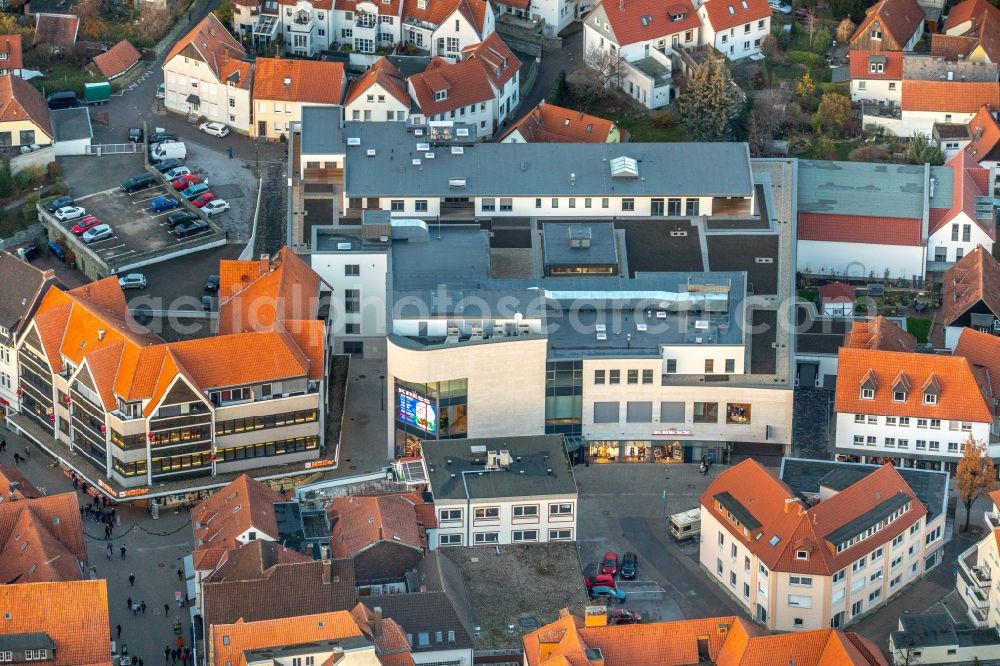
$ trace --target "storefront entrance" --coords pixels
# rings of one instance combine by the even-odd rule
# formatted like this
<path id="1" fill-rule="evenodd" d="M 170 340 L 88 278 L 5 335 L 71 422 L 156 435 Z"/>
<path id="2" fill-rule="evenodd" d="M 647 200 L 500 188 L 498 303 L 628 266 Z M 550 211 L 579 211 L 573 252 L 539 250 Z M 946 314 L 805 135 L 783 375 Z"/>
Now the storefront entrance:
<path id="1" fill-rule="evenodd" d="M 590 440 L 585 447 L 588 461 L 595 464 L 610 463 L 649 462 L 668 464 L 699 462 L 705 454 L 714 462 L 728 463 L 728 456 L 726 444 L 722 442 L 707 442 L 693 441 L 689 442 L 653 440 Z"/>

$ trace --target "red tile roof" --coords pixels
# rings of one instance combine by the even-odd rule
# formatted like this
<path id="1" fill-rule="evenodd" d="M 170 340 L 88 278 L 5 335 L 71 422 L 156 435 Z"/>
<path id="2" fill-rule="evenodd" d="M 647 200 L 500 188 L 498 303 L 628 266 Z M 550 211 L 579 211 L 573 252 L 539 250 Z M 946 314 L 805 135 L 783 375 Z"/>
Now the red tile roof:
<path id="1" fill-rule="evenodd" d="M 367 639 L 376 645 L 380 663 L 384 666 L 413 666 L 414 662 L 409 642 L 401 627 L 395 620 L 383 617 L 381 611 L 374 611 L 368 608 L 363 603 L 359 603 L 351 610 L 351 614 Z"/>
<path id="2" fill-rule="evenodd" d="M 23 62 L 22 43 L 21 36 L 17 34 L 11 35 L 0 35 L 0 53 L 5 55 L 4 60 L 0 61 L 0 69 L 17 70 L 23 68 Z"/>
<path id="3" fill-rule="evenodd" d="M 618 127 L 614 122 L 592 115 L 547 103 L 543 100 L 518 121 L 501 137 L 500 141 L 517 131 L 526 143 L 607 143 L 610 135 Z"/>
<path id="4" fill-rule="evenodd" d="M 529 666 L 584 666 L 593 663 L 587 654 L 587 649 L 600 649 L 604 666 L 681 666 L 705 662 L 698 643 L 706 639 L 707 660 L 719 666 L 771 666 L 793 663 L 798 666 L 888 666 L 880 651 L 865 639 L 834 628 L 769 636 L 759 627 L 741 618 L 719 617 L 630 625 L 584 626 L 583 621 L 563 609 L 558 620 L 523 636 L 525 662 Z"/>
<path id="5" fill-rule="evenodd" d="M 965 22 L 983 18 L 986 22 L 993 21 L 1000 21 L 1000 9 L 987 0 L 965 0 L 953 6 L 948 13 L 945 28 L 946 33 L 952 31 Z"/>
<path id="6" fill-rule="evenodd" d="M 713 30 L 719 32 L 740 26 L 753 21 L 768 18 L 773 14 L 767 0 L 707 0 L 702 6 Z"/>
<path id="7" fill-rule="evenodd" d="M 818 290 L 821 303 L 853 303 L 855 300 L 855 288 L 848 284 L 839 281 L 835 281 L 820 286 Z"/>
<path id="8" fill-rule="evenodd" d="M 433 58 L 425 71 L 410 76 L 408 82 L 418 106 L 424 115 L 431 116 L 473 104 L 493 100 L 496 93 L 491 85 L 489 76 L 478 60 L 467 60 L 452 64 L 440 58 Z M 435 95 L 443 91 L 447 96 L 441 100 L 436 100 Z"/>
<path id="9" fill-rule="evenodd" d="M 972 364 L 974 369 L 982 369 L 986 371 L 986 387 L 989 393 L 995 400 L 1000 397 L 1000 337 L 970 328 L 963 328 L 954 351 L 954 355 L 964 357 Z M 1000 404 L 994 404 L 994 415 L 1000 415 Z"/>
<path id="10" fill-rule="evenodd" d="M 36 498 L 42 496 L 41 491 L 30 482 L 17 467 L 5 465 L 0 465 L 0 497 L 4 501 L 10 501 L 12 492 L 16 499 Z"/>
<path id="11" fill-rule="evenodd" d="M 246 50 L 226 29 L 213 13 L 209 13 L 190 31 L 174 45 L 163 61 L 164 65 L 183 52 L 206 63 L 220 81 L 224 81 L 235 72 L 239 72 L 241 77 L 240 87 L 250 88 L 249 65 L 233 63 L 233 59 L 247 58 Z"/>
<path id="12" fill-rule="evenodd" d="M 247 474 L 243 474 L 196 506 L 191 513 L 196 559 L 199 551 L 205 549 L 233 550 L 242 544 L 236 539 L 251 529 L 258 532 L 257 538 L 268 537 L 275 541 L 279 535 L 273 504 L 286 501 L 284 497 L 265 484 L 252 479 Z"/>
<path id="13" fill-rule="evenodd" d="M 592 14 L 595 18 L 587 23 L 592 27 L 604 31 L 599 19 L 601 13 L 606 16 L 615 40 L 620 47 L 635 43 L 666 38 L 671 35 L 700 28 L 700 21 L 696 9 L 689 0 L 669 0 L 665 2 L 654 0 L 628 0 L 623 3 L 618 0 L 609 0 L 601 2 Z"/>
<path id="14" fill-rule="evenodd" d="M 845 215 L 821 213 L 799 212 L 797 235 L 799 240 L 892 245 L 922 246 L 922 224 L 920 219 Z"/>
<path id="15" fill-rule="evenodd" d="M 880 0 L 877 4 L 868 8 L 866 17 L 857 28 L 851 39 L 852 44 L 864 36 L 874 20 L 878 19 L 881 25 L 901 48 L 904 47 L 924 21 L 926 17 L 925 13 L 915 0 Z"/>
<path id="16" fill-rule="evenodd" d="M 462 52 L 462 59 L 480 62 L 494 88 L 499 91 L 512 78 L 517 74 L 522 64 L 502 39 L 498 33 L 493 32 L 480 43 L 465 48 Z"/>
<path id="17" fill-rule="evenodd" d="M 378 3 L 379 15 L 390 15 L 395 17 L 399 17 L 403 0 L 392 0 L 387 4 Z M 336 0 L 334 7 L 340 11 L 356 11 L 356 3 L 363 0 Z M 293 0 L 282 0 L 282 2 L 287 2 L 290 4 L 294 4 Z M 328 3 L 332 0 L 322 0 L 322 2 Z M 323 7 L 317 7 L 319 10 Z"/>
<path id="18" fill-rule="evenodd" d="M 732 536 L 750 550 L 771 570 L 829 576 L 876 547 L 902 533 L 926 514 L 927 510 L 894 467 L 885 465 L 821 502 L 808 506 L 781 480 L 755 460 L 750 459 L 722 472 L 701 497 L 702 512 L 709 512 Z M 837 530 L 899 494 L 909 497 L 909 508 L 887 528 L 837 553 L 838 544 L 828 540 Z M 755 519 L 760 526 L 746 531 L 728 518 L 728 511 L 722 503 L 736 502 Z M 798 559 L 797 552 L 808 551 L 807 559 Z M 838 396 L 842 379 L 838 379 Z"/>
<path id="19" fill-rule="evenodd" d="M 93 61 L 103 76 L 112 79 L 125 73 L 140 60 L 141 54 L 131 43 L 123 39 L 107 51 L 94 57 Z"/>
<path id="20" fill-rule="evenodd" d="M 255 63 L 253 86 L 253 99 L 258 100 L 274 100 L 336 105 L 341 103 L 346 86 L 346 77 L 343 63 L 282 58 L 258 58 Z"/>
<path id="21" fill-rule="evenodd" d="M 418 550 L 427 549 L 426 529 L 437 525 L 425 525 L 416 510 L 416 506 L 423 503 L 419 495 L 410 493 L 403 495 L 335 497 L 326 510 L 332 526 L 330 544 L 331 550 L 335 557 L 349 558 L 381 541 L 394 541 Z"/>
<path id="22" fill-rule="evenodd" d="M 978 42 L 977 38 L 964 36 L 957 36 L 935 33 L 931 35 L 931 56 L 943 58 L 948 61 L 955 61 L 967 57 L 975 47 Z"/>
<path id="23" fill-rule="evenodd" d="M 43 663 L 49 666 L 112 666 L 109 636 L 112 636 L 109 618 L 106 580 L 101 579 L 81 581 L 0 585 L 0 606 L 10 617 L 3 624 L 3 634 L 46 633 L 55 645 L 54 657 Z"/>
<path id="24" fill-rule="evenodd" d="M 988 219 L 981 219 L 976 215 L 977 199 L 981 197 L 992 197 L 992 192 L 988 183 L 989 171 L 979 166 L 977 161 L 965 151 L 959 151 L 946 165 L 953 170 L 953 195 L 951 208 L 942 215 L 935 214 L 930 225 L 930 234 L 934 233 L 948 224 L 962 213 L 977 224 L 991 239 L 996 239 L 996 228 L 992 216 Z"/>
<path id="25" fill-rule="evenodd" d="M 851 79 L 858 80 L 864 79 L 869 80 L 903 80 L 903 52 L 881 51 L 869 51 L 857 50 L 850 52 L 849 63 Z M 878 57 L 885 58 L 884 71 L 880 73 L 872 72 L 870 66 L 871 57 Z"/>
<path id="26" fill-rule="evenodd" d="M 404 0 L 403 11 L 403 21 L 410 19 L 430 24 L 438 27 L 456 12 L 460 13 L 476 31 L 480 36 L 483 32 L 486 12 L 490 11 L 487 0 L 428 0 L 423 8 L 419 7 L 418 0 Z"/>
<path id="27" fill-rule="evenodd" d="M 1000 161 L 1000 155 L 995 155 L 994 151 L 1000 143 L 1000 125 L 989 108 L 983 105 L 979 110 L 976 115 L 968 124 L 972 140 L 965 149 L 969 156 L 977 161 L 981 161 L 992 158 Z"/>
<path id="28" fill-rule="evenodd" d="M 838 375 L 835 408 L 838 413 L 856 413 L 887 416 L 903 416 L 921 418 L 934 418 L 959 421 L 991 422 L 992 412 L 969 363 L 962 357 L 863 349 L 843 347 L 839 350 Z M 894 401 L 893 387 L 901 373 L 905 374 L 910 387 L 904 402 Z M 935 404 L 924 404 L 924 388 L 930 382 L 940 385 L 940 393 Z M 861 399 L 861 387 L 871 379 L 875 380 L 874 399 Z"/>
<path id="29" fill-rule="evenodd" d="M 862 349 L 907 352 L 915 352 L 917 342 L 915 336 L 905 331 L 896 324 L 882 316 L 877 316 L 867 321 L 855 321 L 852 327 L 845 335 L 843 346 Z"/>
<path id="30" fill-rule="evenodd" d="M 984 105 L 995 107 L 1000 106 L 1000 86 L 995 82 L 983 82 L 904 80 L 902 87 L 901 108 L 905 111 L 924 111 L 974 114 Z"/>
<path id="31" fill-rule="evenodd" d="M 30 121 L 43 133 L 47 136 L 49 144 L 53 137 L 46 101 L 37 89 L 19 76 L 0 77 L 0 123 Z M 36 143 L 48 143 L 40 138 L 36 136 Z"/>
<path id="32" fill-rule="evenodd" d="M 76 15 L 64 14 L 38 13 L 36 17 L 35 33 L 33 41 L 34 45 L 56 46 L 66 49 L 70 49 L 75 45 L 80 25 L 80 20 Z"/>
<path id="33" fill-rule="evenodd" d="M 385 92 L 393 97 L 405 106 L 409 107 L 410 99 L 405 80 L 395 66 L 386 57 L 380 57 L 363 75 L 352 84 L 343 105 L 347 106 L 376 85 L 381 87 Z"/>
<path id="34" fill-rule="evenodd" d="M 43 582 L 63 580 L 78 580 L 82 577 L 79 562 L 87 562 L 87 554 L 76 494 L 71 492 L 54 495 L 0 503 L 0 582 L 7 584 L 17 582 Z"/>
<path id="35" fill-rule="evenodd" d="M 1000 263 L 981 246 L 979 246 L 966 255 L 945 272 L 943 279 L 941 320 L 942 326 L 949 326 L 981 300 L 995 315 L 1000 316 Z"/>

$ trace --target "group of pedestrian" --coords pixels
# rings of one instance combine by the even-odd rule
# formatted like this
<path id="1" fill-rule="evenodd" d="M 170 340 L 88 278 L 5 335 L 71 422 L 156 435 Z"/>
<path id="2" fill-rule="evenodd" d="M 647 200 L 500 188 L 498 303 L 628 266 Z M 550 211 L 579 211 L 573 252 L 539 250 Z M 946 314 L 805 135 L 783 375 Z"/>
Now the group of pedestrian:
<path id="1" fill-rule="evenodd" d="M 127 608 L 132 612 L 133 616 L 141 615 L 145 615 L 146 609 L 147 607 L 144 601 L 133 601 L 131 597 L 128 597 L 127 602 Z M 130 575 L 130 579 L 134 580 L 134 575 Z"/>
<path id="2" fill-rule="evenodd" d="M 183 639 L 178 637 L 176 647 L 167 646 L 164 650 L 165 666 L 168 662 L 172 665 L 180 661 L 182 666 L 186 666 L 190 663 L 193 663 L 190 648 L 183 645 Z"/>
<path id="3" fill-rule="evenodd" d="M 702 459 L 699 468 L 700 473 L 704 476 L 706 476 L 710 470 L 712 464 L 712 460 L 708 454 L 705 454 Z"/>

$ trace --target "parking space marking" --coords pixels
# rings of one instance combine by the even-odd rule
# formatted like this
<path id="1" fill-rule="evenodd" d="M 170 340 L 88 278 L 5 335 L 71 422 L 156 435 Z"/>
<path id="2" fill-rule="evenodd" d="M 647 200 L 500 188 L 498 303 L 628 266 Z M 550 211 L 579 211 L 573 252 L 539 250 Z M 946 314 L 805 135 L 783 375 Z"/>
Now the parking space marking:
<path id="1" fill-rule="evenodd" d="M 89 246 L 93 248 L 103 243 L 119 239 L 116 235 L 111 237 L 90 243 L 89 242 Z M 109 248 L 103 247 L 99 249 L 102 251 Z M 114 246 L 117 247 L 119 246 Z"/>
<path id="2" fill-rule="evenodd" d="M 180 207 L 175 207 L 174 209 L 170 209 L 156 214 L 150 213 L 150 218 L 155 219 L 162 217 L 167 216 L 173 212 Z"/>
<path id="3" fill-rule="evenodd" d="M 133 204 L 137 204 L 150 201 L 164 195 L 156 194 L 155 195 L 148 198 L 142 199 L 133 200 Z"/>

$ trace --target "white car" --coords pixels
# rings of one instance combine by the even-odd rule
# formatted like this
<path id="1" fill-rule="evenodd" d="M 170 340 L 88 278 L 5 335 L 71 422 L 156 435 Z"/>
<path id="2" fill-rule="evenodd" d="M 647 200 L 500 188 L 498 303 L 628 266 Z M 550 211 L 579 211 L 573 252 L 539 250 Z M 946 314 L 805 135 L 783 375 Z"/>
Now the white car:
<path id="1" fill-rule="evenodd" d="M 219 137 L 226 137 L 229 133 L 229 127 L 220 122 L 207 122 L 209 123 L 204 123 L 199 126 L 200 131 Z"/>
<path id="2" fill-rule="evenodd" d="M 146 289 L 147 283 L 145 276 L 140 273 L 131 273 L 119 278 L 119 282 L 120 286 L 123 290 L 128 289 Z"/>
<path id="3" fill-rule="evenodd" d="M 169 170 L 165 174 L 164 172 L 164 177 L 169 181 L 173 181 L 192 173 L 188 167 L 184 166 L 180 166 Z"/>
<path id="4" fill-rule="evenodd" d="M 786 15 L 792 14 L 792 8 L 790 4 L 783 2 L 779 0 L 769 0 L 769 5 L 772 10 L 780 13 Z"/>
<path id="5" fill-rule="evenodd" d="M 56 210 L 54 216 L 61 221 L 73 221 L 86 215 L 86 211 L 84 208 L 75 206 L 66 206 Z"/>
<path id="6" fill-rule="evenodd" d="M 102 224 L 88 230 L 82 234 L 81 238 L 85 244 L 89 244 L 110 238 L 114 235 L 110 226 L 106 224 Z"/>
<path id="7" fill-rule="evenodd" d="M 165 84 L 161 83 L 158 87 L 155 95 L 156 99 L 165 99 Z"/>
<path id="8" fill-rule="evenodd" d="M 209 217 L 222 213 L 230 209 L 230 205 L 227 201 L 220 199 L 215 199 L 205 203 L 202 207 L 202 211 Z"/>

